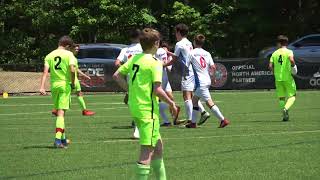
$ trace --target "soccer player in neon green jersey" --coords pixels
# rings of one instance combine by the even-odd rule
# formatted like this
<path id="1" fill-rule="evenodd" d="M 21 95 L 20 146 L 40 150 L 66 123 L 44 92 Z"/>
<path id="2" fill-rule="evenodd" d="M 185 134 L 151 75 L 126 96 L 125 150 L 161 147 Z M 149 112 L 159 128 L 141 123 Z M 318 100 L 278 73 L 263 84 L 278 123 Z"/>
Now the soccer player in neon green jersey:
<path id="1" fill-rule="evenodd" d="M 147 28 L 143 30 L 140 40 L 143 52 L 134 56 L 117 70 L 113 76 L 120 86 L 126 90 L 129 89 L 129 96 L 128 103 L 131 115 L 132 115 L 140 133 L 140 139 L 139 141 L 141 146 L 140 155 L 136 169 L 137 180 L 147 180 L 150 172 L 150 167 L 152 167 L 157 178 L 155 179 L 163 180 L 167 179 L 162 155 L 163 149 L 163 145 L 160 134 L 159 109 L 159 101 L 158 97 L 163 101 L 169 104 L 176 115 L 177 111 L 177 108 L 175 104 L 166 94 L 162 88 L 161 84 L 162 78 L 162 71 L 163 67 L 162 63 L 153 58 L 159 46 L 160 36 L 159 32 L 151 28 Z M 128 86 L 125 78 L 129 74 Z"/>
<path id="2" fill-rule="evenodd" d="M 71 90 L 75 88 L 76 64 L 76 59 L 74 55 L 70 50 L 73 48 L 74 44 L 72 39 L 68 36 L 64 36 L 60 38 L 58 48 L 50 53 L 45 57 L 44 65 L 44 69 L 41 81 L 40 93 L 43 95 L 46 94 L 44 86 L 47 76 L 50 70 L 51 93 L 54 104 L 54 108 L 57 109 L 56 132 L 54 146 L 58 148 L 66 148 L 68 141 L 65 135 L 65 130 L 64 115 L 66 110 L 69 109 L 70 103 L 70 98 Z"/>
<path id="3" fill-rule="evenodd" d="M 75 86 L 74 93 L 77 95 L 79 104 L 82 110 L 82 115 L 85 116 L 91 116 L 95 114 L 96 113 L 92 111 L 87 109 L 86 106 L 83 96 L 83 92 L 81 91 L 81 87 L 80 83 L 78 79 L 78 74 L 79 74 L 88 79 L 91 79 L 90 76 L 87 75 L 81 71 L 78 67 L 78 63 L 77 58 L 75 64 L 76 69 Z M 72 52 L 76 55 L 78 54 L 80 48 L 78 44 L 76 45 L 75 46 L 73 50 L 72 48 Z M 53 109 L 52 112 L 53 115 L 57 115 L 57 110 L 55 109 Z"/>
<path id="4" fill-rule="evenodd" d="M 276 92 L 279 99 L 279 103 L 280 107 L 283 112 L 283 121 L 289 121 L 289 115 L 288 111 L 295 101 L 296 97 L 296 85 L 292 74 L 297 74 L 297 66 L 295 65 L 294 56 L 292 50 L 287 49 L 288 42 L 288 38 L 281 34 L 278 38 L 278 45 L 279 49 L 275 51 L 272 55 L 270 59 L 269 68 L 273 71 L 275 79 Z"/>

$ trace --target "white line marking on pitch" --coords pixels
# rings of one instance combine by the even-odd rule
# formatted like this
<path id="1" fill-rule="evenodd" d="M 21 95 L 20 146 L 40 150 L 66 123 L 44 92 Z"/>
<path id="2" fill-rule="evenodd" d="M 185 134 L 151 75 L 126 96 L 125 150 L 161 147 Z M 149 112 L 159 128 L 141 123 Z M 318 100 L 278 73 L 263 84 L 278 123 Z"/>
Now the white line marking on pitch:
<path id="1" fill-rule="evenodd" d="M 43 112 L 38 112 L 22 113 L 16 113 L 4 114 L 0 114 L 0 116 L 10 116 L 21 115 L 36 114 L 50 114 L 50 111 L 47 111 Z M 109 110 L 120 109 L 124 109 L 129 107 L 117 107 L 115 108 L 95 108 L 98 109 Z M 75 112 L 73 111 L 79 111 L 77 110 L 69 110 L 67 111 L 71 111 Z"/>
<path id="2" fill-rule="evenodd" d="M 308 131 L 294 131 L 276 132 L 268 133 L 250 134 L 231 135 L 209 136 L 204 136 L 192 137 L 192 136 L 185 138 L 187 137 L 165 138 L 161 138 L 164 140 L 176 140 L 195 139 L 203 139 L 222 138 L 243 137 L 258 136 L 272 135 L 291 134 L 295 134 L 314 133 L 319 133 L 320 131 L 320 130 L 312 130 Z M 118 139 L 114 140 L 97 141 L 79 142 L 72 142 L 72 144 L 82 144 L 101 143 L 105 143 L 132 142 L 136 142 L 139 140 L 129 139 Z M 37 144 L 31 144 L 34 146 L 44 145 L 48 145 L 48 143 L 41 143 Z M 9 145 L 21 146 L 26 144 L 5 144 L 11 146 Z"/>

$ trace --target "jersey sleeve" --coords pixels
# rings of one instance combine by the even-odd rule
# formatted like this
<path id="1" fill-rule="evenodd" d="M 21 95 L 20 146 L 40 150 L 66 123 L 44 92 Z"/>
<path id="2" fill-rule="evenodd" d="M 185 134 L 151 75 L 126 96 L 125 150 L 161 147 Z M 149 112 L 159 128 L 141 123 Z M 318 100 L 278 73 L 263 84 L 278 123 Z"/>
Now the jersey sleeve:
<path id="1" fill-rule="evenodd" d="M 273 53 L 272 56 L 270 58 L 269 62 L 271 63 L 275 62 L 273 61 L 274 55 Z"/>
<path id="2" fill-rule="evenodd" d="M 77 66 L 77 60 L 73 53 L 71 52 L 70 51 L 69 60 L 69 66 L 72 65 Z"/>
<path id="3" fill-rule="evenodd" d="M 119 61 L 123 63 L 126 62 L 126 60 L 125 62 L 126 58 L 125 54 L 126 48 L 123 48 L 120 52 L 120 53 L 117 58 L 119 60 L 121 60 Z"/>
<path id="4" fill-rule="evenodd" d="M 50 66 L 48 60 L 49 62 L 49 58 L 46 56 L 44 60 L 44 66 L 45 66 L 49 68 Z"/>
<path id="5" fill-rule="evenodd" d="M 155 82 L 162 82 L 162 74 L 163 68 L 161 63 L 157 61 L 152 67 L 151 72 L 152 70 L 152 81 Z"/>
<path id="6" fill-rule="evenodd" d="M 214 62 L 210 53 L 208 53 L 208 61 L 209 59 L 208 63 L 209 61 L 209 66 L 213 66 L 214 64 Z"/>
<path id="7" fill-rule="evenodd" d="M 290 50 L 288 54 L 289 57 L 293 57 L 293 55 L 294 55 L 292 50 Z"/>
<path id="8" fill-rule="evenodd" d="M 126 63 L 121 66 L 120 67 L 118 70 L 122 75 L 127 75 L 129 73 L 129 69 L 130 63 L 132 61 L 127 61 Z"/>
<path id="9" fill-rule="evenodd" d="M 176 57 L 177 55 L 177 58 L 180 54 L 182 49 L 182 47 L 177 44 L 176 44 L 174 53 Z"/>

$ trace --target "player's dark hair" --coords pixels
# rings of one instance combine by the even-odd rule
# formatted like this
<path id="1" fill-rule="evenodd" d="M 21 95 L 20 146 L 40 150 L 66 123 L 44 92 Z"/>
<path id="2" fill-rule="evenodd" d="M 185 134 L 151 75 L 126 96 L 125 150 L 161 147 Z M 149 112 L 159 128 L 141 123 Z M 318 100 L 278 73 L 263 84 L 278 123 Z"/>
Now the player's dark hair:
<path id="1" fill-rule="evenodd" d="M 144 51 L 153 47 L 156 41 L 160 41 L 160 34 L 157 30 L 150 28 L 147 28 L 143 29 L 143 30 L 141 34 L 140 41 L 140 45 L 141 43 L 142 48 Z"/>
<path id="2" fill-rule="evenodd" d="M 282 46 L 287 46 L 288 45 L 288 41 L 289 41 L 287 36 L 283 35 L 279 35 L 277 38 L 277 42 Z"/>
<path id="3" fill-rule="evenodd" d="M 141 34 L 141 30 L 139 29 L 131 29 L 128 33 L 130 39 L 136 39 L 140 38 Z"/>
<path id="4" fill-rule="evenodd" d="M 198 34 L 194 37 L 194 41 L 195 45 L 197 45 L 202 47 L 205 41 L 205 36 L 202 34 Z"/>
<path id="5" fill-rule="evenodd" d="M 189 28 L 188 27 L 186 24 L 181 23 L 175 26 L 175 31 L 180 33 L 182 37 L 183 36 L 184 37 L 188 35 Z"/>
<path id="6" fill-rule="evenodd" d="M 64 35 L 66 36 L 62 36 L 59 40 L 58 44 L 59 46 L 68 47 L 66 46 L 74 47 L 74 43 L 72 39 L 68 36 Z"/>
<path id="7" fill-rule="evenodd" d="M 167 49 L 171 49 L 170 48 L 169 44 L 165 41 L 161 41 L 160 43 L 160 47 L 166 47 Z"/>

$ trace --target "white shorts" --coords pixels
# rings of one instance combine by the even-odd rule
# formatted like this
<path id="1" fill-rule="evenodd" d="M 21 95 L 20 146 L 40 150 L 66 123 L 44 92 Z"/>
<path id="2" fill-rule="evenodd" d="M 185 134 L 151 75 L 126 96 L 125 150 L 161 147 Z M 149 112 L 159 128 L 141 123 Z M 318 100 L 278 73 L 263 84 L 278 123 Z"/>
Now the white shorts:
<path id="1" fill-rule="evenodd" d="M 195 91 L 195 96 L 196 96 L 205 101 L 207 101 L 211 99 L 211 96 L 209 91 L 209 87 L 198 87 Z"/>
<path id="2" fill-rule="evenodd" d="M 195 88 L 195 82 L 194 75 L 190 76 L 184 77 L 182 77 L 181 86 L 181 90 L 184 91 L 189 91 L 193 92 Z"/>

